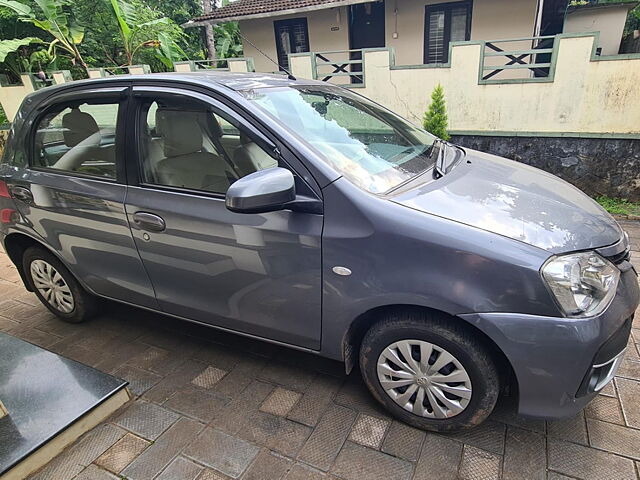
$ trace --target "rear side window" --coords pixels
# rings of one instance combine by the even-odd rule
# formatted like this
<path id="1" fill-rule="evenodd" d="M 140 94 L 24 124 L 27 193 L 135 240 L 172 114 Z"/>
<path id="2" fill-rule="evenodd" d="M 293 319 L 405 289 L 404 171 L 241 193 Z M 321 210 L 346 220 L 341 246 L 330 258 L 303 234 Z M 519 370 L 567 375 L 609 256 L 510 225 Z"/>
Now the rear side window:
<path id="1" fill-rule="evenodd" d="M 116 179 L 116 137 L 119 103 L 76 103 L 55 105 L 41 117 L 36 128 L 35 134 L 32 164 L 33 167 L 112 179 Z"/>

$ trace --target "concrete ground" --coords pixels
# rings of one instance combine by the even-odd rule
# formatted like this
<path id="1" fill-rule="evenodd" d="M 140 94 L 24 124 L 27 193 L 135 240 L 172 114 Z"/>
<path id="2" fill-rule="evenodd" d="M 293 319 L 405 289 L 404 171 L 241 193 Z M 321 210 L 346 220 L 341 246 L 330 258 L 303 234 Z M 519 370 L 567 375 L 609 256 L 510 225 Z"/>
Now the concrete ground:
<path id="1" fill-rule="evenodd" d="M 156 479 L 166 480 L 271 479 L 320 479 L 373 480 L 450 478 L 479 479 L 640 479 L 640 314 L 635 317 L 633 335 L 618 377 L 578 417 L 554 422 L 518 418 L 510 401 L 503 401 L 487 422 L 471 431 L 449 435 L 425 433 L 393 420 L 371 399 L 357 373 L 345 376 L 341 365 L 309 355 L 117 305 L 111 305 L 103 315 L 86 324 L 70 325 L 59 321 L 42 306 L 33 294 L 26 292 L 7 256 L 0 256 L 0 330 L 129 381 L 134 399 L 112 418 L 90 431 L 32 478 L 49 480 Z M 633 241 L 633 261 L 640 267 L 640 223 L 624 223 Z"/>

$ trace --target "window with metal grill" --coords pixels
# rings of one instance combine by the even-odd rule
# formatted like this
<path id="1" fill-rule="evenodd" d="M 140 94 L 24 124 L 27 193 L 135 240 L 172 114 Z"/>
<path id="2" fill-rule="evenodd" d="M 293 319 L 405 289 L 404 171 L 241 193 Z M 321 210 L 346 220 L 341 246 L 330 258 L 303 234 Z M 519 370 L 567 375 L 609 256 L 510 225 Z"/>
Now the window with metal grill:
<path id="1" fill-rule="evenodd" d="M 291 19 L 276 21 L 274 23 L 275 37 L 279 67 L 289 70 L 289 62 L 288 55 L 291 53 L 301 53 L 309 51 L 308 27 L 306 18 Z"/>
<path id="2" fill-rule="evenodd" d="M 432 5 L 425 6 L 425 33 L 424 56 L 424 63 L 447 63 L 449 60 L 449 46 L 451 42 L 470 40 L 471 26 L 471 2 L 464 1 Z"/>

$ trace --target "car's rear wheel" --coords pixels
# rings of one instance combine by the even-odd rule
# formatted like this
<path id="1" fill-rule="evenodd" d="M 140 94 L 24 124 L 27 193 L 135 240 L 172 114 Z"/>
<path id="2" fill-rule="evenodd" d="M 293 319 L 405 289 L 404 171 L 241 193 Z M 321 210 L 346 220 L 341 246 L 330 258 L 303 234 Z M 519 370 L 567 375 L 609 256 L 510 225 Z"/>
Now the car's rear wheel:
<path id="1" fill-rule="evenodd" d="M 43 304 L 53 313 L 63 320 L 72 323 L 79 323 L 89 318 L 95 313 L 97 299 L 85 291 L 69 271 L 54 255 L 39 247 L 30 247 L 23 254 L 23 268 L 27 279 L 35 293 Z"/>
<path id="2" fill-rule="evenodd" d="M 390 316 L 375 324 L 366 334 L 362 342 L 360 352 L 360 365 L 364 380 L 374 397 L 399 419 L 418 428 L 441 432 L 474 427 L 484 421 L 494 409 L 499 393 L 499 376 L 491 355 L 487 348 L 465 329 L 455 322 L 459 320 L 425 312 L 406 312 Z"/>

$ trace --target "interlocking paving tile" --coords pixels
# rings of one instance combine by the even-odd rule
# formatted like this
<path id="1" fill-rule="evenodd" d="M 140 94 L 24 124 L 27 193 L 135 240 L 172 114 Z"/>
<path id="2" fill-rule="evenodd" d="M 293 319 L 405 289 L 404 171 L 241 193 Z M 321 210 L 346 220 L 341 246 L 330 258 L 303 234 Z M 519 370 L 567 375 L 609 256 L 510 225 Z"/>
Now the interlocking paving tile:
<path id="1" fill-rule="evenodd" d="M 127 364 L 143 369 L 147 370 L 151 370 L 151 367 L 165 357 L 169 355 L 169 351 L 164 349 L 152 346 L 148 346 L 147 348 L 127 361 Z"/>
<path id="2" fill-rule="evenodd" d="M 488 480 L 499 479 L 500 473 L 500 457 L 491 453 L 469 445 L 465 445 L 462 460 L 459 471 L 459 478 L 463 480 Z"/>
<path id="3" fill-rule="evenodd" d="M 260 411 L 273 414 L 273 415 L 286 416 L 301 397 L 300 393 L 278 387 L 267 397 L 260 407 Z"/>
<path id="4" fill-rule="evenodd" d="M 640 380 L 640 362 L 631 360 L 624 359 L 621 364 L 617 373 L 617 376 L 636 380 Z"/>
<path id="5" fill-rule="evenodd" d="M 210 366 L 194 378 L 191 382 L 192 384 L 205 389 L 210 389 L 227 374 L 227 371 Z"/>
<path id="6" fill-rule="evenodd" d="M 36 320 L 38 319 L 38 315 L 41 315 L 47 311 L 43 305 L 34 306 L 13 300 L 7 300 L 0 303 L 0 315 L 20 323 Z"/>
<path id="7" fill-rule="evenodd" d="M 533 480 L 537 479 L 544 480 L 546 475 L 546 447 L 544 435 L 517 428 L 518 427 L 508 426 L 505 446 L 505 450 L 503 470 L 503 479 L 508 480 L 517 480 L 524 479 Z"/>
<path id="8" fill-rule="evenodd" d="M 136 367 L 128 365 L 123 365 L 114 372 L 114 376 L 119 377 L 129 382 L 128 388 L 133 394 L 137 396 L 141 395 L 160 381 L 162 377 L 158 375 Z M 73 347 L 77 349 L 79 347 Z"/>
<path id="9" fill-rule="evenodd" d="M 379 450 L 390 422 L 371 416 L 360 414 L 352 428 L 349 438 L 353 442 Z"/>
<path id="10" fill-rule="evenodd" d="M 207 365 L 193 360 L 189 360 L 180 367 L 165 377 L 153 387 L 144 394 L 143 398 L 154 402 L 161 403 L 165 401 L 174 393 L 182 387 L 190 382 L 193 378 L 206 369 Z"/>
<path id="11" fill-rule="evenodd" d="M 145 350 L 148 346 L 135 341 L 131 341 L 123 337 L 120 337 L 116 345 L 112 345 L 110 350 L 105 351 L 103 356 L 94 365 L 94 367 L 107 373 L 113 374 L 126 363 L 131 359 Z"/>
<path id="12" fill-rule="evenodd" d="M 513 397 L 504 397 L 499 399 L 498 403 L 495 408 L 490 417 L 490 419 L 520 428 L 541 433 L 545 433 L 546 429 L 545 421 L 521 416 L 517 414 L 518 406 L 517 398 Z"/>
<path id="13" fill-rule="evenodd" d="M 258 359 L 251 356 L 247 356 L 239 361 L 235 368 L 231 371 L 215 385 L 213 390 L 217 393 L 230 398 L 234 398 L 242 393 L 245 388 L 253 382 L 265 365 L 264 359 Z"/>
<path id="14" fill-rule="evenodd" d="M 299 392 L 304 392 L 313 380 L 315 373 L 311 370 L 292 365 L 274 360 L 265 367 L 257 378 L 274 383 Z"/>
<path id="15" fill-rule="evenodd" d="M 624 421 L 620 405 L 618 399 L 614 397 L 609 397 L 598 395 L 590 403 L 585 410 L 586 417 L 600 420 L 621 425 L 624 425 Z"/>
<path id="16" fill-rule="evenodd" d="M 265 398 L 270 394 L 274 387 L 266 383 L 255 381 L 246 387 L 242 392 L 220 411 L 211 424 L 216 428 L 231 434 L 235 434 L 242 429 Z"/>
<path id="17" fill-rule="evenodd" d="M 617 378 L 616 383 L 626 425 L 635 428 L 640 428 L 640 382 L 632 380 Z"/>
<path id="18" fill-rule="evenodd" d="M 632 480 L 637 479 L 633 461 L 628 459 L 577 444 L 553 440 L 548 440 L 548 455 L 549 463 L 548 468 L 565 475 L 578 478 L 599 480 L 603 479 Z"/>
<path id="19" fill-rule="evenodd" d="M 266 447 L 288 457 L 295 457 L 298 453 L 310 435 L 312 430 L 308 427 L 283 418 L 262 412 L 255 412 L 249 419 L 244 426 L 237 434 L 238 437 L 255 444 Z"/>
<path id="20" fill-rule="evenodd" d="M 203 471 L 203 467 L 200 466 L 182 457 L 178 457 L 168 465 L 156 479 L 157 480 L 194 480 Z"/>
<path id="21" fill-rule="evenodd" d="M 163 434 L 128 466 L 122 471 L 121 475 L 129 480 L 144 480 L 153 478 L 161 472 L 200 432 L 205 426 L 193 420 L 185 418 L 181 418 Z"/>
<path id="22" fill-rule="evenodd" d="M 259 447 L 248 443 L 240 439 L 227 434 L 221 431 L 208 427 L 199 436 L 190 446 L 185 449 L 184 453 L 187 457 L 221 472 L 233 478 L 238 478 L 247 468 L 260 451 Z"/>
<path id="23" fill-rule="evenodd" d="M 7 332 L 21 325 L 17 322 L 4 317 L 0 317 L 0 331 Z"/>
<path id="24" fill-rule="evenodd" d="M 325 471 L 329 469 L 346 439 L 349 433 L 356 416 L 355 412 L 342 406 L 333 405 L 326 412 L 302 449 L 298 457 L 301 460 L 315 467 Z"/>
<path id="25" fill-rule="evenodd" d="M 207 468 L 205 468 L 203 472 L 197 478 L 197 480 L 230 480 L 230 477 L 227 476 L 221 473 L 211 469 Z"/>
<path id="26" fill-rule="evenodd" d="M 549 471 L 547 475 L 547 480 L 574 480 L 573 477 L 569 477 L 555 472 Z"/>
<path id="27" fill-rule="evenodd" d="M 236 365 L 243 361 L 246 355 L 237 351 L 217 344 L 207 343 L 199 348 L 194 354 L 194 358 L 198 359 L 205 363 L 210 364 L 218 368 L 226 371 L 230 371 L 236 367 Z"/>
<path id="28" fill-rule="evenodd" d="M 640 430 L 637 430 L 591 419 L 587 419 L 587 426 L 589 434 L 590 446 L 621 455 L 631 457 L 637 460 L 640 459 Z"/>
<path id="29" fill-rule="evenodd" d="M 327 478 L 322 471 L 316 470 L 309 466 L 304 464 L 297 463 L 291 468 L 285 477 L 285 480 L 323 480 Z"/>
<path id="30" fill-rule="evenodd" d="M 303 424 L 310 426 L 315 426 L 324 412 L 329 406 L 333 397 L 340 386 L 342 380 L 337 378 L 319 374 L 315 377 L 305 393 L 288 414 L 288 418 Z"/>
<path id="31" fill-rule="evenodd" d="M 143 439 L 130 433 L 128 433 L 119 440 L 99 457 L 94 463 L 114 473 L 119 473 L 141 453 L 151 443 Z"/>
<path id="32" fill-rule="evenodd" d="M 359 378 L 346 381 L 335 396 L 334 402 L 338 404 L 365 414 L 382 418 L 390 419 L 389 415 L 373 397 L 361 380 Z"/>
<path id="33" fill-rule="evenodd" d="M 462 442 L 496 454 L 502 455 L 504 451 L 505 425 L 491 420 L 488 420 L 478 426 L 469 430 L 463 430 L 446 435 Z"/>
<path id="34" fill-rule="evenodd" d="M 74 480 L 119 480 L 119 478 L 111 473 L 98 467 L 98 466 L 92 464 L 87 467 L 74 478 Z"/>
<path id="35" fill-rule="evenodd" d="M 192 417 L 207 423 L 211 422 L 220 412 L 223 407 L 228 404 L 229 400 L 215 395 L 197 388 L 189 387 L 185 387 L 169 398 L 163 405 L 164 406 L 188 416 Z"/>
<path id="36" fill-rule="evenodd" d="M 425 436 L 425 432 L 409 426 L 403 423 L 397 421 L 393 421 L 385 438 L 381 450 L 384 452 L 411 461 L 416 461 L 419 455 L 423 440 Z"/>
<path id="37" fill-rule="evenodd" d="M 426 433 L 420 456 L 416 465 L 414 480 L 430 480 L 436 478 L 440 480 L 452 480 L 457 478 L 458 468 L 462 458 L 463 445 L 453 440 L 431 433 Z"/>
<path id="38" fill-rule="evenodd" d="M 615 384 L 612 380 L 611 382 L 607 383 L 599 393 L 601 395 L 611 397 L 616 397 L 618 396 L 616 391 Z"/>
<path id="39" fill-rule="evenodd" d="M 72 478 L 89 465 L 98 457 L 122 437 L 126 432 L 119 428 L 109 424 L 105 424 L 97 427 L 86 434 L 74 444 L 50 462 L 42 469 L 30 478 L 33 480 L 64 480 Z"/>
<path id="40" fill-rule="evenodd" d="M 155 404 L 142 401 L 137 401 L 126 410 L 114 423 L 148 440 L 155 440 L 179 418 L 178 414 L 168 410 Z"/>
<path id="41" fill-rule="evenodd" d="M 330 472 L 346 480 L 359 480 L 363 479 L 372 480 L 397 480 L 410 479 L 413 467 L 411 463 L 401 459 L 376 451 L 369 449 L 351 442 L 347 442 L 340 452 Z"/>
<path id="42" fill-rule="evenodd" d="M 278 480 L 282 479 L 292 465 L 292 460 L 264 450 L 260 452 L 260 453 L 250 466 L 244 475 L 242 480 Z"/>
<path id="43" fill-rule="evenodd" d="M 581 412 L 573 417 L 566 419 L 550 421 L 547 422 L 547 430 L 549 437 L 581 444 L 588 445 L 587 433 L 586 428 L 586 424 L 584 416 L 584 412 Z"/>

